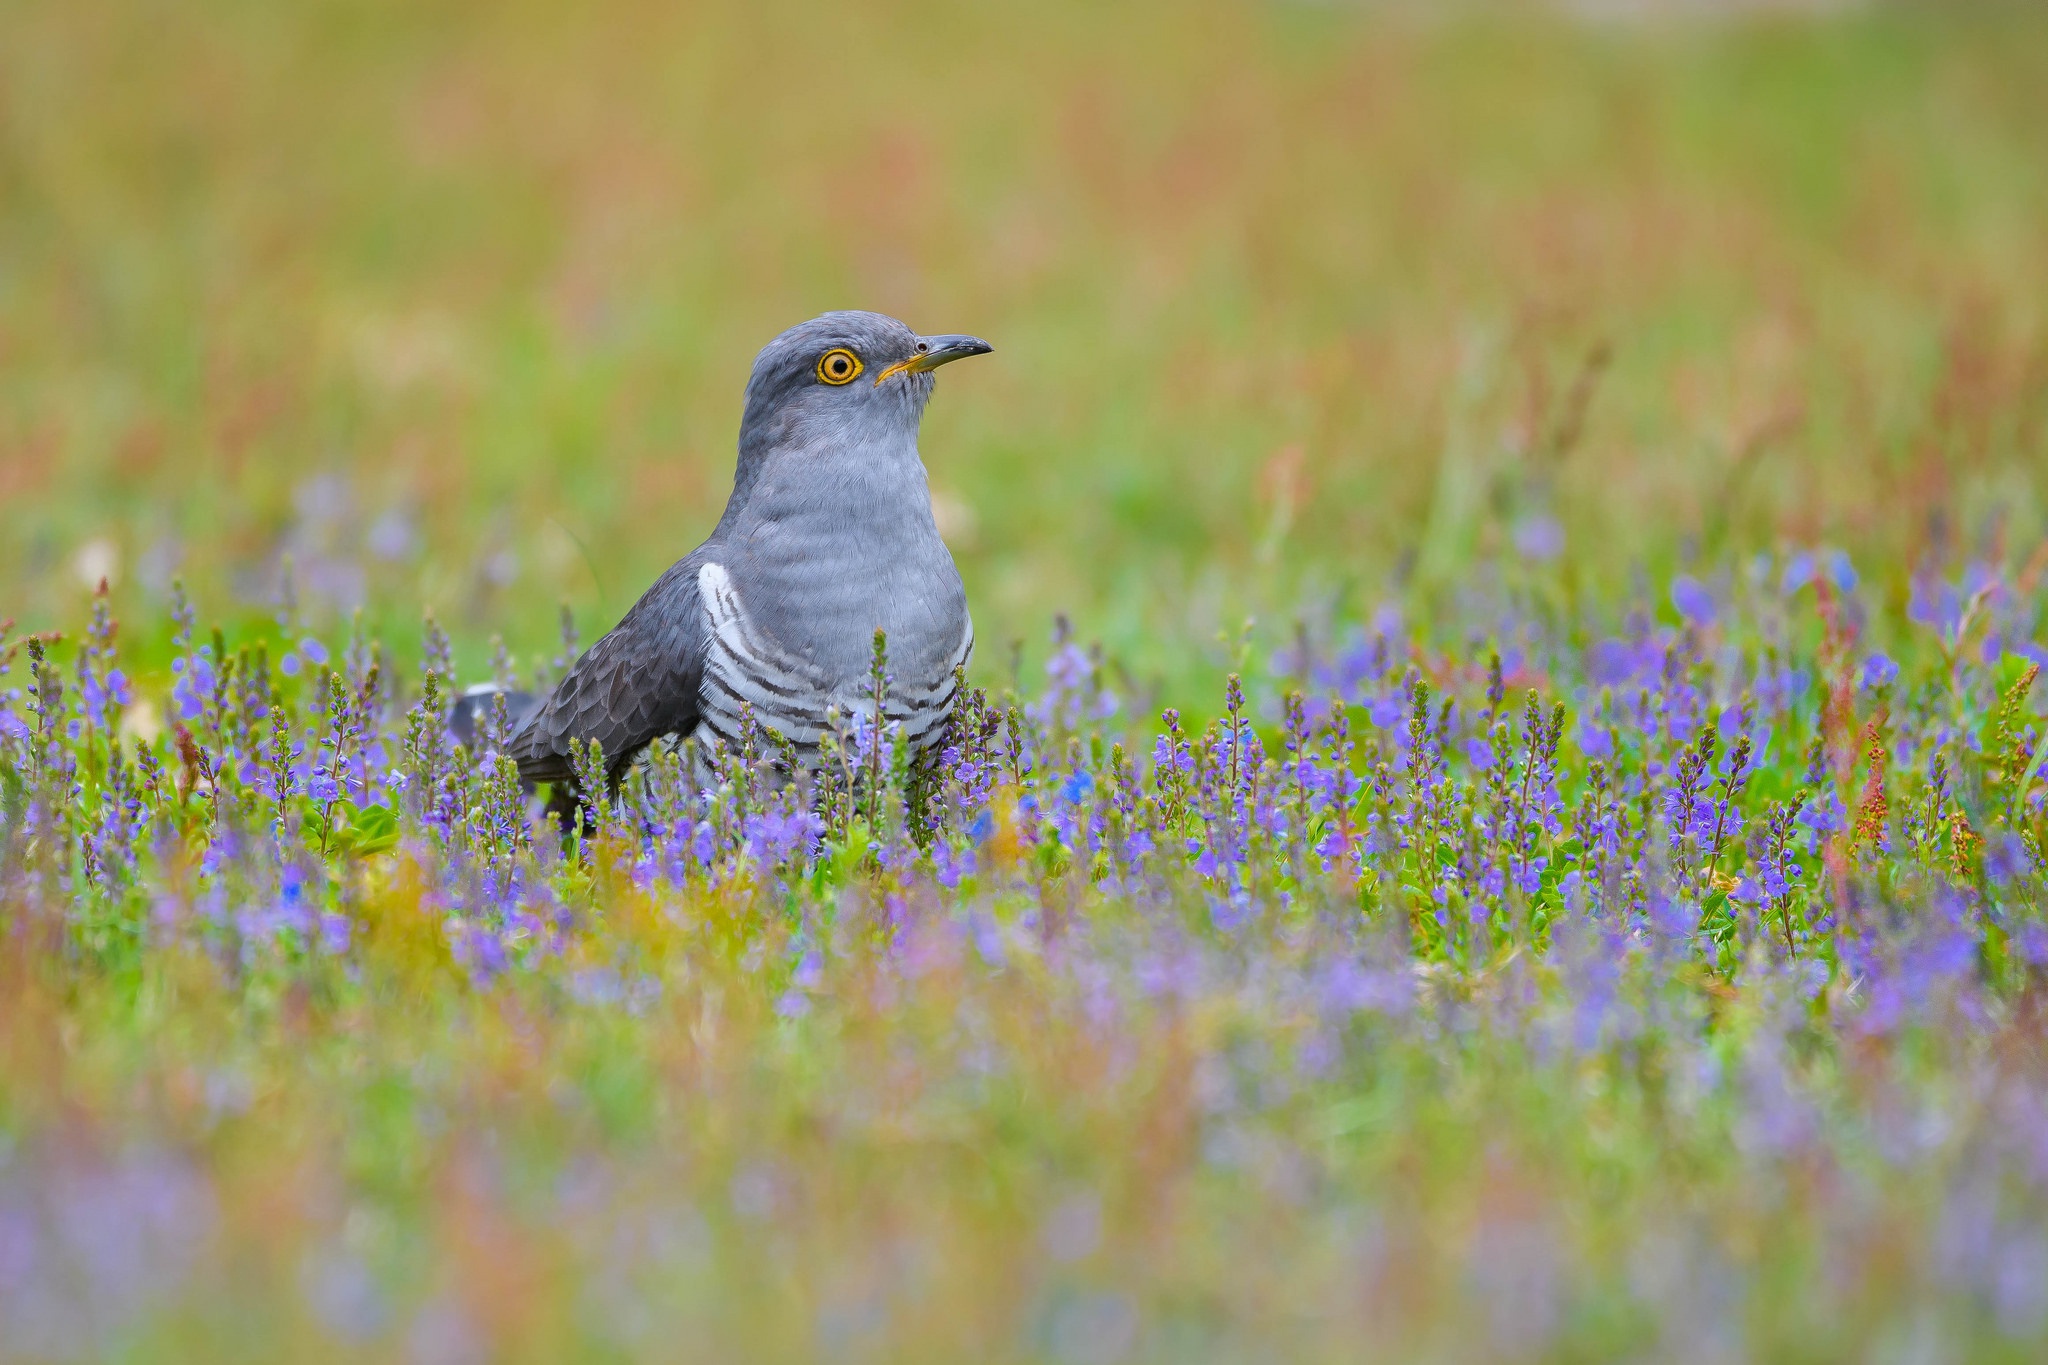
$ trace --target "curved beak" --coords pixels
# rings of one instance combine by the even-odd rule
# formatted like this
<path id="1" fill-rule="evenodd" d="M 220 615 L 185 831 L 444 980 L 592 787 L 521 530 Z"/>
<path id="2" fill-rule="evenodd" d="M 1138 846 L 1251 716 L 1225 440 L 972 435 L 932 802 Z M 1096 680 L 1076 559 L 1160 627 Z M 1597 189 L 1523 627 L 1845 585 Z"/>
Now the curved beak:
<path id="1" fill-rule="evenodd" d="M 983 339 L 963 334 L 947 334 L 919 337 L 914 355 L 888 367 L 875 378 L 876 385 L 899 373 L 924 373 L 958 359 L 990 353 L 994 348 Z"/>

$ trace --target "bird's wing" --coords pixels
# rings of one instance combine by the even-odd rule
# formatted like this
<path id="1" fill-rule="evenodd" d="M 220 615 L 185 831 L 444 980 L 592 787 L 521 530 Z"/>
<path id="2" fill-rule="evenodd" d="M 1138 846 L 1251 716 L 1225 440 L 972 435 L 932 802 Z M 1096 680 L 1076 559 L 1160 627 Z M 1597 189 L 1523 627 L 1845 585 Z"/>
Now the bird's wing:
<path id="1" fill-rule="evenodd" d="M 723 564 L 707 560 L 698 570 L 698 593 L 705 619 L 704 673 L 700 696 L 703 725 L 731 752 L 739 748 L 744 713 L 751 712 L 756 724 L 792 742 L 800 750 L 813 753 L 818 747 L 825 709 L 830 700 L 827 681 L 814 664 L 786 648 L 748 615 L 730 575 Z"/>
<path id="2" fill-rule="evenodd" d="M 571 777 L 570 742 L 599 741 L 613 781 L 642 748 L 666 734 L 688 735 L 698 722 L 698 693 L 704 655 L 704 633 L 697 572 L 701 551 L 671 567 L 613 629 L 587 650 L 514 738 L 509 749 L 528 782 L 559 782 Z"/>

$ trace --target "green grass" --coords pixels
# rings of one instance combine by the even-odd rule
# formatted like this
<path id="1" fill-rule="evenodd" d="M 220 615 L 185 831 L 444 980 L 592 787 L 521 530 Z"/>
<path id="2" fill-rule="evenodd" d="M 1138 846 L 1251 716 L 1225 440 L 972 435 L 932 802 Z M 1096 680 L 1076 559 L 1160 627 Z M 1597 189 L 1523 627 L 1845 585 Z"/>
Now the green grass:
<path id="1" fill-rule="evenodd" d="M 1820 538 L 1903 563 L 1933 547 L 2036 534 L 2043 521 L 2048 199 L 2048 25 L 2031 6 L 1860 7 L 1838 17 L 1572 25 L 1527 8 L 1442 18 L 1342 5 L 750 7 L 729 14 L 634 6 L 56 4 L 11 5 L 0 44 L 0 596 L 27 627 L 55 626 L 80 610 L 79 546 L 104 537 L 121 552 L 117 604 L 160 593 L 175 570 L 214 611 L 274 594 L 281 549 L 364 568 L 339 596 L 364 601 L 386 638 L 411 639 L 421 603 L 456 630 L 474 667 L 491 632 L 525 656 L 548 646 L 559 599 L 594 633 L 713 524 L 727 489 L 739 390 L 758 344 L 824 307 L 865 306 L 994 339 L 997 357 L 947 374 L 923 443 L 983 631 L 983 675 L 1000 679 L 1011 639 L 1037 646 L 1061 609 L 1143 676 L 1180 693 L 1250 615 L 1277 641 L 1301 610 L 1367 611 L 1409 567 L 1436 589 L 1506 542 L 1516 515 L 1554 506 L 1582 592 L 1607 600 L 1629 566 Z M 323 474 L 346 480 L 347 509 L 309 529 L 294 496 Z M 410 548 L 389 561 L 365 553 L 367 529 L 394 509 L 416 523 Z M 1596 347 L 1613 356 L 1571 421 L 1568 395 Z"/>
<path id="2" fill-rule="evenodd" d="M 2029 1135 L 2048 1111 L 2038 704 L 2016 649 L 2039 646 L 2048 525 L 2048 9 L 1988 2 L 1578 20 L 1547 7 L 1184 3 L 894 6 L 11 1 L 0 8 L 0 620 L 0 693 L 27 685 L 25 633 L 64 631 L 51 745 L 0 728 L 0 1305 L 0 1355 L 136 1360 L 1208 1360 L 2033 1358 L 2048 1311 L 2020 1268 L 2048 1264 L 2048 1166 Z M 945 371 L 923 446 L 978 623 L 977 682 L 1036 693 L 1054 613 L 1106 647 L 1117 718 L 1035 735 L 1036 786 L 999 783 L 963 889 L 849 816 L 814 863 L 756 861 L 727 791 L 716 863 L 635 879 L 633 829 L 560 853 L 548 827 L 496 828 L 481 768 L 399 753 L 424 610 L 455 634 L 464 682 L 484 676 L 494 634 L 525 662 L 554 653 L 558 602 L 592 639 L 719 515 L 750 358 L 784 325 L 844 305 L 991 338 L 995 356 Z M 1237 668 L 1277 757 L 1277 652 L 1301 631 L 1328 647 L 1390 604 L 1410 623 L 1327 755 L 1368 784 L 1350 814 L 1385 831 L 1435 800 L 1403 756 L 1410 671 L 1446 700 L 1448 797 L 1425 841 L 1321 866 L 1304 829 L 1258 839 L 1238 884 L 1182 853 L 1229 823 L 1147 772 L 1143 878 L 1058 833 L 1070 772 L 1106 802 L 1112 742 L 1146 759 L 1169 703 L 1199 732 Z M 87 723 L 78 647 L 101 569 L 138 699 L 169 721 L 174 576 L 235 651 L 278 638 L 287 557 L 304 630 L 340 657 L 355 602 L 393 664 L 360 692 L 408 773 L 453 764 L 454 821 L 427 820 L 421 781 L 354 793 L 401 831 L 396 849 L 313 852 L 305 828 L 348 811 L 187 770 L 166 724 Z M 1466 741 L 1522 756 L 1521 689 L 1572 709 L 1537 889 L 1428 898 L 1508 803 Z M 1785 664 L 1803 677 L 1761 710 L 1765 752 L 1725 855 L 1662 811 L 1695 732 L 1629 712 L 1742 710 Z M 1580 913 L 1561 879 L 1607 856 L 1578 836 L 1582 799 L 1635 809 L 1630 867 L 1700 902 Z M 1796 798 L 1869 828 L 1799 835 L 1804 878 L 1766 913 L 1737 898 L 1776 803 Z M 1990 565 L 2002 596 L 1944 638 L 1908 620 L 1908 582 Z M 264 758 L 269 684 L 191 724 L 213 755 Z M 1603 689 L 1592 649 L 1638 611 L 1665 659 Z M 275 684 L 287 731 L 320 756 L 326 678 L 313 666 Z M 1779 582 L 1792 555 L 1841 548 L 1862 568 L 1861 595 Z M 508 868 L 559 915 L 540 929 L 514 923 Z M 1717 610 L 1678 620 L 1676 572 L 1706 579 Z M 463 947 L 480 923 L 515 956 L 496 976 Z M 1511 658 L 1507 711 L 1482 701 L 1493 650 Z M 1876 649 L 1903 665 L 1895 688 L 1860 682 Z M 1360 1002 L 1341 965 L 1399 996 Z M 1554 561 L 1516 548 L 1554 524 Z"/>

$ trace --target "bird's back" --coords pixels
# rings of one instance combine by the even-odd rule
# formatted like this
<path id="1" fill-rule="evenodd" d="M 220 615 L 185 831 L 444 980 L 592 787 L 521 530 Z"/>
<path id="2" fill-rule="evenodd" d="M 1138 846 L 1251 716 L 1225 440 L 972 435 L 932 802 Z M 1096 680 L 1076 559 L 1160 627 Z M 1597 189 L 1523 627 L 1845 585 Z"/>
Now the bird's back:
<path id="1" fill-rule="evenodd" d="M 563 782 L 572 778 L 571 744 L 594 741 L 601 745 L 613 782 L 650 742 L 668 735 L 686 736 L 696 730 L 704 648 L 704 617 L 696 573 L 709 544 L 668 569 L 614 628 L 579 658 L 555 689 L 520 725 L 508 749 L 526 782 Z"/>

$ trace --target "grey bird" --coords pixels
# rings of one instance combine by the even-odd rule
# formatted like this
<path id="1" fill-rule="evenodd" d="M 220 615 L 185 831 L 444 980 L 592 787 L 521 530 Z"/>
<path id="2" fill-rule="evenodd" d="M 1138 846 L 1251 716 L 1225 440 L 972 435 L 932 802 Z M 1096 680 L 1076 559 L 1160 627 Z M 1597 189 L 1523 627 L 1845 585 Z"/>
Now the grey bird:
<path id="1" fill-rule="evenodd" d="M 788 742 L 800 763 L 814 768 L 834 710 L 844 719 L 872 714 L 871 662 L 874 632 L 885 631 L 890 677 L 882 720 L 899 724 L 914 752 L 936 746 L 955 701 L 956 678 L 972 657 L 974 633 L 962 580 L 934 521 L 917 435 L 938 366 L 993 350 L 972 335 L 919 335 L 896 319 L 866 311 L 829 312 L 780 334 L 759 353 L 747 384 L 733 489 L 720 521 L 705 542 L 666 571 L 614 627 L 577 660 L 546 700 L 507 696 L 514 729 L 507 750 L 527 782 L 572 789 L 571 742 L 599 742 L 614 787 L 641 750 L 662 737 L 697 737 L 700 781 L 739 745 L 743 711 Z M 467 737 L 488 697 L 468 696 L 458 703 L 454 727 Z"/>

